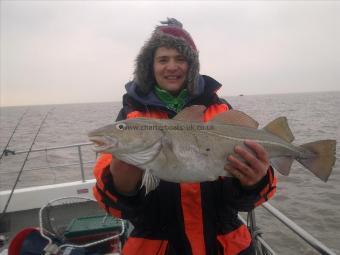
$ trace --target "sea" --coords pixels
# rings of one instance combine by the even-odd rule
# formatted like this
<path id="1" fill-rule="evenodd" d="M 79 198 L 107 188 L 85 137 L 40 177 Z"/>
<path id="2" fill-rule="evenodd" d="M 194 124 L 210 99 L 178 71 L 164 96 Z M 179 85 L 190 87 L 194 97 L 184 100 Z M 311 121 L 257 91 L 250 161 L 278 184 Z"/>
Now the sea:
<path id="1" fill-rule="evenodd" d="M 294 162 L 289 176 L 283 176 L 277 173 L 278 181 L 276 196 L 269 202 L 275 207 L 337 254 L 340 254 L 340 166 L 339 162 L 340 120 L 340 91 L 309 93 L 261 95 L 243 95 L 231 97 L 224 97 L 234 108 L 243 111 L 258 121 L 262 127 L 279 116 L 286 116 L 295 137 L 293 144 L 297 145 L 321 139 L 334 139 L 338 140 L 336 156 L 337 160 L 329 180 L 325 183 L 318 179 L 298 163 Z M 4 107 L 0 107 L 0 149 L 1 153 L 5 148 L 10 151 L 0 160 L 0 190 L 10 189 L 16 184 L 18 188 L 80 180 L 81 176 L 78 149 L 72 148 L 45 150 L 39 152 L 23 153 L 28 150 L 62 147 L 67 145 L 88 143 L 87 132 L 98 127 L 112 123 L 115 119 L 121 106 L 121 102 L 105 102 L 99 103 Z M 257 225 L 262 233 L 262 237 L 267 241 L 278 254 L 303 254 L 310 255 L 319 253 L 305 243 L 264 209 L 260 207 L 255 212 Z M 89 144 L 81 147 L 83 160 L 87 162 L 84 166 L 84 174 L 86 179 L 92 179 L 92 169 L 96 156 Z"/>

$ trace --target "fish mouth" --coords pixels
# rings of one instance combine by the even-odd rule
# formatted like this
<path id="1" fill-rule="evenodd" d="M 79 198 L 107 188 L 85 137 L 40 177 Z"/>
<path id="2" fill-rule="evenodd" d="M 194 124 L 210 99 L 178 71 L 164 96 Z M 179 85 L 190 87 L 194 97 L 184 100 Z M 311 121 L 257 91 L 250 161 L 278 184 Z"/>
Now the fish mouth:
<path id="1" fill-rule="evenodd" d="M 115 147 L 117 144 L 118 143 L 116 139 L 108 136 L 93 136 L 88 139 L 94 143 L 94 147 L 93 148 L 95 152 L 101 152 L 110 150 L 110 149 Z"/>

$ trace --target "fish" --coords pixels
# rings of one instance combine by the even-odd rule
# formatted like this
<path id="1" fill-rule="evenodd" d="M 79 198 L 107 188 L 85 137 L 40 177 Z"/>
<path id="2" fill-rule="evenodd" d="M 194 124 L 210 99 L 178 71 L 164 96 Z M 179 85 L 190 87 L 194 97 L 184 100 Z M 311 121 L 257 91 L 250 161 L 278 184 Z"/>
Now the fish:
<path id="1" fill-rule="evenodd" d="M 223 168 L 228 163 L 227 156 L 233 154 L 236 145 L 247 147 L 244 143 L 247 140 L 252 140 L 262 145 L 268 153 L 271 166 L 284 176 L 289 175 L 293 161 L 297 161 L 316 176 L 325 182 L 328 180 L 336 160 L 336 140 L 331 139 L 315 141 L 297 146 L 293 144 L 294 136 L 288 125 L 287 117 L 282 116 L 277 118 L 262 128 L 258 129 L 259 123 L 245 113 L 237 110 L 231 110 L 218 114 L 210 121 L 204 122 L 204 117 L 205 106 L 196 105 L 186 108 L 171 119 L 137 118 L 121 120 L 89 132 L 88 137 L 94 144 L 94 150 L 99 153 L 110 153 L 118 159 L 140 168 L 144 171 L 141 187 L 145 186 L 147 193 L 155 189 L 159 184 L 160 180 L 179 183 L 193 183 L 218 180 L 216 179 L 231 175 Z"/>

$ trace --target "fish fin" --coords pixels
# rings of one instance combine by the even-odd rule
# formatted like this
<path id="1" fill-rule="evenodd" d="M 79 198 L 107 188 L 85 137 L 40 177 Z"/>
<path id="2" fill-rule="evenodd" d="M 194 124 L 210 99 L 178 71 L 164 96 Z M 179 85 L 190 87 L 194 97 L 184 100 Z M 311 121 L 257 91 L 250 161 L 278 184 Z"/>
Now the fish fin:
<path id="1" fill-rule="evenodd" d="M 203 122 L 204 120 L 204 112 L 206 108 L 205 106 L 201 105 L 192 105 L 194 106 L 187 107 L 185 108 L 176 115 L 173 119 L 174 120 L 188 121 Z"/>
<path id="2" fill-rule="evenodd" d="M 293 162 L 294 160 L 294 158 L 290 157 L 276 157 L 278 158 L 274 158 L 270 159 L 270 162 L 271 166 L 281 173 L 283 175 L 288 176 Z"/>
<path id="3" fill-rule="evenodd" d="M 159 152 L 161 148 L 161 142 L 158 142 L 156 143 L 145 150 L 131 153 L 127 154 L 122 154 L 116 155 L 119 159 L 130 164 L 137 166 L 143 165 L 149 162 L 154 159 Z"/>
<path id="4" fill-rule="evenodd" d="M 335 157 L 336 149 L 336 140 L 320 140 L 302 145 L 300 146 L 304 148 L 314 153 L 315 153 L 315 157 L 304 159 L 299 158 L 296 160 L 303 165 L 315 175 L 326 183 L 330 175 L 336 159 Z"/>
<path id="5" fill-rule="evenodd" d="M 144 173 L 142 181 L 141 188 L 144 186 L 146 191 L 145 195 L 146 195 L 153 190 L 155 190 L 159 184 L 160 180 L 159 178 L 152 174 L 151 170 L 150 169 L 146 169 Z"/>
<path id="6" fill-rule="evenodd" d="M 211 124 L 226 124 L 242 126 L 253 128 L 257 128 L 259 126 L 258 122 L 243 112 L 235 110 L 231 110 L 217 114 L 211 121 L 208 122 Z"/>
<path id="7" fill-rule="evenodd" d="M 276 119 L 267 124 L 263 129 L 270 133 L 274 134 L 275 135 L 288 142 L 292 142 L 294 139 L 294 137 L 288 125 L 287 118 L 285 117 L 280 117 Z"/>

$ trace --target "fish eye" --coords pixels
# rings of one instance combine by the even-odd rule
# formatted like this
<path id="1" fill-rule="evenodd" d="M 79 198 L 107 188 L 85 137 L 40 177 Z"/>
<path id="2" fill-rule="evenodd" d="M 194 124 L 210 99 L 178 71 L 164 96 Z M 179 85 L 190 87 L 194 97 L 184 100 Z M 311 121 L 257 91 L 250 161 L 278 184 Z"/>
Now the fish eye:
<path id="1" fill-rule="evenodd" d="M 116 125 L 116 128 L 119 130 L 124 130 L 126 128 L 126 124 L 122 123 L 120 123 Z"/>

